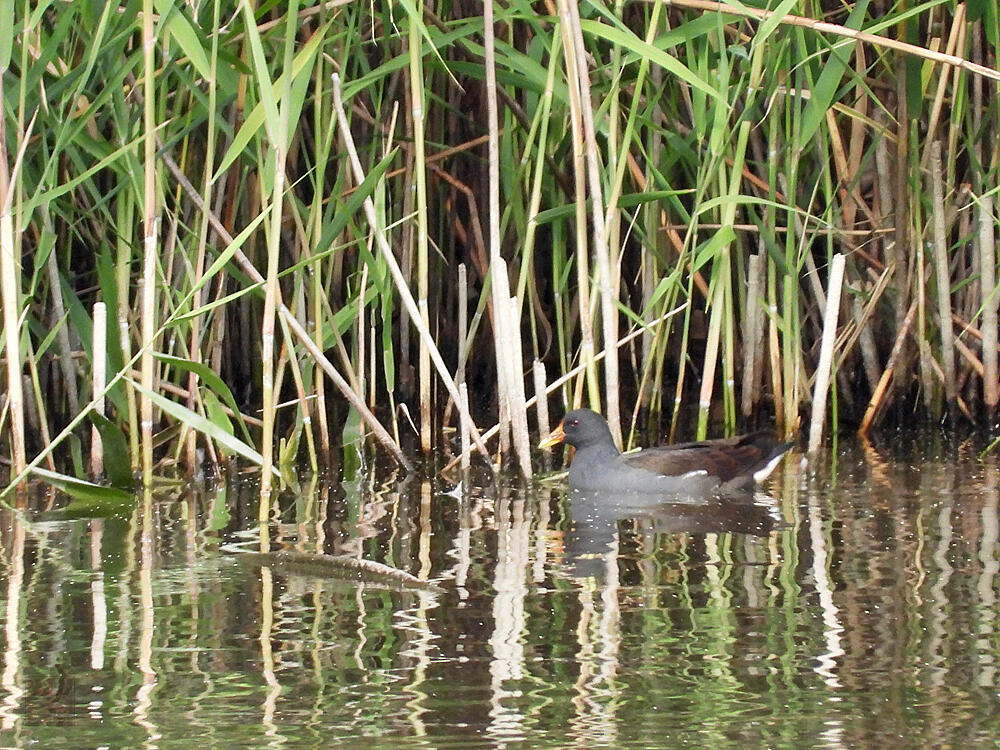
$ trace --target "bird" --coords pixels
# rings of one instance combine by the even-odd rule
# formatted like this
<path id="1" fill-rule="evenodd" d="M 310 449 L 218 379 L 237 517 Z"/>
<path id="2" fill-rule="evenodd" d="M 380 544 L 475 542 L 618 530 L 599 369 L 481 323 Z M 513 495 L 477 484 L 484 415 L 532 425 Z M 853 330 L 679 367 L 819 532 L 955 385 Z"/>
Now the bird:
<path id="1" fill-rule="evenodd" d="M 747 492 L 771 473 L 793 444 L 779 441 L 767 431 L 728 438 L 691 442 L 650 448 L 622 455 L 615 445 L 607 422 L 600 414 L 589 409 L 578 409 L 567 412 L 559 425 L 539 443 L 539 448 L 548 448 L 564 442 L 576 448 L 569 470 L 570 488 L 590 492 L 635 493 L 695 497 Z"/>

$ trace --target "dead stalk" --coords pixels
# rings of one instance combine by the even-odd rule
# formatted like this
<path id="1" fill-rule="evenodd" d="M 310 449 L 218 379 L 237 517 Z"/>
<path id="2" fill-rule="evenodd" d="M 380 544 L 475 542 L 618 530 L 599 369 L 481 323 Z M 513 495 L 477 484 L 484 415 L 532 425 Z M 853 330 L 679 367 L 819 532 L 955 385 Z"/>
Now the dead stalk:
<path id="1" fill-rule="evenodd" d="M 845 258 L 844 254 L 836 253 L 832 259 L 827 291 L 827 302 L 825 311 L 820 353 L 813 398 L 808 447 L 809 453 L 814 453 L 818 450 L 822 437 L 822 432 L 825 420 L 827 395 L 832 374 L 834 347 L 839 316 L 841 292 L 844 274 Z"/>

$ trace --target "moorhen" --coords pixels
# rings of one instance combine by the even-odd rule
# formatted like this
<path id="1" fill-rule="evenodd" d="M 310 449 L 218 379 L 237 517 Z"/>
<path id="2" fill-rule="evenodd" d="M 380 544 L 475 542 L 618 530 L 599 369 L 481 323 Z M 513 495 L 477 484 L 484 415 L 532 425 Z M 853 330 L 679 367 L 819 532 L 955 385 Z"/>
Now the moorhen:
<path id="1" fill-rule="evenodd" d="M 569 411 L 554 431 L 538 445 L 544 449 L 565 441 L 576 449 L 569 471 L 569 485 L 577 490 L 622 493 L 649 493 L 690 497 L 745 491 L 769 475 L 792 444 L 777 442 L 772 434 L 761 432 L 729 438 L 677 444 L 647 449 L 623 455 L 616 448 L 607 423 L 597 412 L 587 409 Z"/>

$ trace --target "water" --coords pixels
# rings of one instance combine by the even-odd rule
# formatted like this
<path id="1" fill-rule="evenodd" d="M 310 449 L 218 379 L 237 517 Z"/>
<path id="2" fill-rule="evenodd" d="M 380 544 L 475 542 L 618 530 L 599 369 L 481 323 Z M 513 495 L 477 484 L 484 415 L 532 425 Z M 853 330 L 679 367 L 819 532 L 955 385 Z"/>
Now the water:
<path id="1" fill-rule="evenodd" d="M 733 506 L 616 507 L 569 498 L 562 484 L 476 486 L 457 498 L 445 482 L 400 482 L 386 471 L 346 484 L 307 483 L 275 498 L 265 529 L 271 548 L 361 556 L 438 582 L 432 591 L 377 581 L 360 583 L 248 563 L 232 550 L 259 547 L 258 507 L 252 484 L 234 481 L 212 488 L 173 487 L 159 490 L 122 518 L 68 520 L 50 511 L 66 501 L 39 494 L 24 513 L 3 512 L 0 521 L 2 656 L 0 670 L 0 746 L 60 748 L 287 747 L 862 747 L 994 747 L 1000 734 L 998 592 L 1000 470 L 995 458 L 977 459 L 981 444 L 925 435 L 868 445 L 849 441 L 807 466 L 794 454 L 750 502 Z"/>

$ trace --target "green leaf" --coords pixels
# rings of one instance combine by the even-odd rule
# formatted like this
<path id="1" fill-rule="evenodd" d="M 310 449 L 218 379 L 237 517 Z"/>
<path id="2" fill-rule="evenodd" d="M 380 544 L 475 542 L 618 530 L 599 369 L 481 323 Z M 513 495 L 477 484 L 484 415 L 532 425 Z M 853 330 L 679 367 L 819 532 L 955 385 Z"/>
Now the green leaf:
<path id="1" fill-rule="evenodd" d="M 248 446 L 253 446 L 253 441 L 230 389 L 222 379 L 204 363 L 200 363 L 161 353 L 154 353 L 155 358 L 178 369 L 196 374 L 204 384 L 215 395 L 231 410 L 238 424 Z M 230 435 L 234 433 L 227 417 L 225 421 Z M 218 426 L 223 429 L 223 423 L 212 419 Z"/>
<path id="2" fill-rule="evenodd" d="M 800 142 L 807 143 L 824 120 L 848 69 L 850 65 L 850 49 L 833 46 L 830 50 L 830 58 L 813 87 L 803 115 Z M 864 20 L 869 0 L 860 0 L 855 5 L 845 24 L 847 28 L 860 29 Z"/>
<path id="3" fill-rule="evenodd" d="M 698 270 L 710 260 L 714 259 L 721 249 L 736 239 L 735 232 L 731 226 L 723 226 L 706 242 L 697 251 L 692 267 L 692 272 Z"/>
<path id="4" fill-rule="evenodd" d="M 172 0 L 153 0 L 157 12 L 164 21 L 164 28 L 179 45 L 184 54 L 202 77 L 207 80 L 212 79 L 210 62 L 201 43 L 201 38 L 189 20 Z"/>
<path id="5" fill-rule="evenodd" d="M 257 81 L 261 100 L 248 114 L 213 176 L 213 182 L 227 171 L 232 163 L 243 155 L 248 145 L 264 124 L 272 143 L 276 143 L 279 113 L 277 105 L 280 97 L 274 93 L 284 91 L 284 78 L 288 71 L 283 72 L 275 81 L 271 81 L 256 25 L 249 10 L 249 4 L 244 4 L 248 18 L 247 23 L 252 25 L 252 30 L 247 35 L 251 42 L 253 70 L 254 77 Z M 318 31 L 295 57 L 290 73 L 293 77 L 293 82 L 301 73 L 307 79 L 321 42 L 325 39 L 325 32 L 330 27 L 328 23 Z M 299 83 L 306 86 L 307 80 Z"/>
<path id="6" fill-rule="evenodd" d="M 210 421 L 222 430 L 231 435 L 234 434 L 234 429 L 229 417 L 217 395 L 211 390 L 205 390 L 202 394 L 202 398 L 204 402 L 206 414 Z M 228 456 L 228 451 L 221 447 L 219 451 Z M 252 442 L 248 439 L 248 443 Z"/>
<path id="7" fill-rule="evenodd" d="M 103 459 L 105 473 L 112 487 L 124 490 L 131 490 L 134 483 L 129 453 L 128 440 L 120 428 L 104 416 L 96 412 L 91 412 L 89 416 L 100 434 L 103 448 Z"/>
<path id="8" fill-rule="evenodd" d="M 756 47 L 765 43 L 782 22 L 783 18 L 791 12 L 798 5 L 799 0 L 782 0 L 771 12 L 769 16 L 760 24 L 753 38 L 753 45 Z"/>
<path id="9" fill-rule="evenodd" d="M 37 476 L 66 493 L 76 501 L 61 510 L 59 515 L 68 515 L 72 517 L 102 517 L 128 514 L 135 505 L 135 494 L 118 488 L 101 486 L 87 481 L 35 467 L 32 472 Z"/>
<path id="10" fill-rule="evenodd" d="M 618 206 L 622 208 L 628 208 L 635 207 L 650 202 L 654 202 L 674 197 L 680 195 L 689 194 L 691 190 L 653 190 L 640 193 L 626 194 L 622 195 L 618 201 Z"/>
<path id="11" fill-rule="evenodd" d="M 13 47 L 14 35 L 13 25 L 14 23 L 14 4 L 13 0 L 0 0 L 0 72 L 5 73 L 9 67 Z"/>
<path id="12" fill-rule="evenodd" d="M 341 209 L 336 212 L 332 220 L 324 227 L 321 237 L 317 244 L 317 248 L 325 248 L 331 245 L 344 229 L 351 218 L 360 210 L 364 200 L 373 193 L 398 152 L 398 148 L 394 148 L 391 152 L 369 171 L 362 183 L 348 196 Z"/>
<path id="13" fill-rule="evenodd" d="M 574 216 L 576 209 L 575 203 L 570 203 L 538 212 L 534 218 L 534 222 L 539 226 L 554 222 L 568 219 Z M 589 198 L 587 203 L 589 206 Z"/>
<path id="14" fill-rule="evenodd" d="M 210 509 L 207 520 L 206 530 L 211 532 L 223 530 L 229 525 L 231 518 L 227 501 L 227 491 L 223 483 L 218 492 L 213 495 L 210 504 Z"/>
<path id="15" fill-rule="evenodd" d="M 182 405 L 170 400 L 159 394 L 142 387 L 137 381 L 129 380 L 133 387 L 150 398 L 156 406 L 174 418 L 214 440 L 231 451 L 245 458 L 258 466 L 263 466 L 263 457 L 252 447 L 221 429 L 206 418 Z M 275 476 L 281 476 L 273 465 L 272 470 Z"/>
<path id="16" fill-rule="evenodd" d="M 580 20 L 583 31 L 610 41 L 641 57 L 646 57 L 686 83 L 724 104 L 718 91 L 712 86 L 675 58 L 656 47 L 646 42 L 627 29 L 614 28 L 593 20 Z"/>

